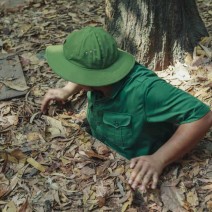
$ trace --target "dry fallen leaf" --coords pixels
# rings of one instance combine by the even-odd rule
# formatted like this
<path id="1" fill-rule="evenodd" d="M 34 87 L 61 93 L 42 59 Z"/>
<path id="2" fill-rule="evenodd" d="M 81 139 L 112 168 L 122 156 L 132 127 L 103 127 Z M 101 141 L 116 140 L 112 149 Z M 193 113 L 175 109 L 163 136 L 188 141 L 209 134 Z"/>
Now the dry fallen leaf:
<path id="1" fill-rule="evenodd" d="M 101 196 L 97 196 L 98 204 L 99 208 L 101 208 L 105 205 L 106 201 L 106 199 L 105 198 Z"/>
<path id="2" fill-rule="evenodd" d="M 82 173 L 80 174 L 88 175 L 88 176 L 96 174 L 95 173 L 95 169 L 90 168 L 87 166 L 86 166 L 82 168 L 80 172 Z"/>
<path id="3" fill-rule="evenodd" d="M 42 117 L 44 118 L 49 126 L 47 129 L 47 133 L 48 131 L 51 135 L 51 138 L 62 137 L 66 137 L 66 131 L 64 127 L 63 127 L 61 122 L 51 117 L 43 115 Z"/>
<path id="4" fill-rule="evenodd" d="M 31 212 L 32 211 L 29 205 L 28 198 L 27 198 L 23 204 L 19 207 L 18 212 Z"/>
<path id="5" fill-rule="evenodd" d="M 11 202 L 8 202 L 8 205 L 7 203 L 2 212 L 17 212 L 17 209 L 15 203 L 13 201 L 9 201 Z"/>
<path id="6" fill-rule="evenodd" d="M 122 207 L 121 212 L 125 212 L 129 206 L 131 206 L 133 199 L 132 193 L 130 193 L 129 200 L 128 198 L 127 202 L 124 203 Z"/>
<path id="7" fill-rule="evenodd" d="M 91 150 L 90 151 L 86 151 L 85 154 L 90 158 L 96 158 L 104 160 L 108 159 L 107 158 L 98 154 Z"/>
<path id="8" fill-rule="evenodd" d="M 15 82 L 15 83 L 12 81 L 8 81 L 4 80 L 6 81 L 0 81 L 2 83 L 6 86 L 12 89 L 19 91 L 24 91 L 28 89 L 30 88 L 24 84 L 26 83 L 18 82 L 20 83 Z"/>
<path id="9" fill-rule="evenodd" d="M 42 172 L 45 172 L 45 167 L 43 166 L 32 158 L 27 158 L 27 162 L 31 165 L 37 169 Z"/>
<path id="10" fill-rule="evenodd" d="M 212 58 L 212 49 L 210 49 L 207 47 L 201 44 L 199 44 L 203 50 L 204 50 L 206 55 L 208 58 Z"/>
<path id="11" fill-rule="evenodd" d="M 1 197 L 5 195 L 8 189 L 9 184 L 9 180 L 7 179 L 3 173 L 1 173 L 0 176 L 0 200 L 1 198 Z"/>
<path id="12" fill-rule="evenodd" d="M 3 126 L 1 127 L 6 128 L 12 125 L 17 125 L 18 123 L 18 116 L 14 115 L 9 115 L 2 117 L 0 115 L 0 126 Z"/>
<path id="13" fill-rule="evenodd" d="M 173 70 L 175 74 L 174 77 L 178 78 L 179 80 L 186 81 L 190 80 L 191 78 L 187 68 L 186 69 L 185 65 L 179 62 L 177 62 L 174 67 L 174 70 Z"/>
<path id="14" fill-rule="evenodd" d="M 196 190 L 194 188 L 191 190 L 186 194 L 187 200 L 190 204 L 191 206 L 195 207 L 199 205 L 199 201 Z"/>
<path id="15" fill-rule="evenodd" d="M 207 184 L 209 185 L 202 186 L 201 189 L 206 190 L 212 190 L 212 184 Z"/>
<path id="16" fill-rule="evenodd" d="M 164 182 L 161 186 L 161 198 L 164 205 L 166 209 L 177 212 L 181 212 L 186 211 L 183 207 L 183 206 L 185 202 L 185 197 L 182 191 L 179 189 L 175 187 L 171 186 L 166 186 L 166 185 Z"/>
<path id="17" fill-rule="evenodd" d="M 105 10 L 105 2 L 97 0 L 85 1 L 74 1 L 60 0 L 53 4 L 51 1 L 37 1 L 33 0 L 25 3 L 24 9 L 7 12 L 0 7 L 0 30 L 1 34 L 0 45 L 1 52 L 14 52 L 20 56 L 22 67 L 27 80 L 27 85 L 31 88 L 25 97 L 17 98 L 7 102 L 0 102 L 0 149 L 2 158 L 0 162 L 1 171 L 0 178 L 0 211 L 7 210 L 26 211 L 115 211 L 135 212 L 144 211 L 168 211 L 167 204 L 175 212 L 179 204 L 186 211 L 210 211 L 212 207 L 210 192 L 211 188 L 209 179 L 211 175 L 209 159 L 211 155 L 209 146 L 202 149 L 198 146 L 198 152 L 190 153 L 198 156 L 199 160 L 188 155 L 177 168 L 172 165 L 164 172 L 160 179 L 160 185 L 170 180 L 177 179 L 171 186 L 179 186 L 179 188 L 169 190 L 162 188 L 163 193 L 162 200 L 160 193 L 149 190 L 147 194 L 141 194 L 133 191 L 126 182 L 130 175 L 129 163 L 113 151 L 83 131 L 88 129 L 84 122 L 86 111 L 86 96 L 79 93 L 70 98 L 63 108 L 58 105 L 53 105 L 48 114 L 53 116 L 44 120 L 40 116 L 40 103 L 48 88 L 62 87 L 65 83 L 51 71 L 46 62 L 45 55 L 45 48 L 49 45 L 63 43 L 68 33 L 83 26 L 90 25 L 94 26 L 104 24 Z M 207 56 L 211 47 L 211 42 L 209 38 L 204 38 L 200 43 L 203 47 L 196 48 L 193 58 L 187 58 L 187 65 L 183 64 L 179 65 L 177 77 L 173 67 L 159 73 L 162 78 L 182 89 L 196 96 L 212 107 L 211 92 L 210 85 L 212 81 L 211 59 Z M 208 0 L 197 0 L 204 9 L 202 15 L 209 14 Z M 32 165 L 25 161 L 22 153 L 29 158 L 33 158 Z M 203 143 L 210 139 L 212 134 L 209 132 Z M 210 26 L 211 18 L 207 17 L 206 25 Z M 187 71 L 191 79 L 185 80 Z M 25 171 L 20 168 L 26 162 Z M 14 84 L 11 76 L 7 76 L 10 81 Z M 38 174 L 40 170 L 35 167 L 46 171 Z M 0 82 L 0 89 L 5 86 Z M 131 196 L 136 195 L 133 201 Z"/>

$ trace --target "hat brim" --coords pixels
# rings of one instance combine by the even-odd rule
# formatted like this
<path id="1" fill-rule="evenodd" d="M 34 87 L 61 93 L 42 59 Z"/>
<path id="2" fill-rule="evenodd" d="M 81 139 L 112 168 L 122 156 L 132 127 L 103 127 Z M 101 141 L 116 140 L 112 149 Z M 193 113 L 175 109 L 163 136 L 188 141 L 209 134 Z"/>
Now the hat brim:
<path id="1" fill-rule="evenodd" d="M 63 45 L 55 45 L 47 47 L 46 51 L 46 55 L 48 63 L 54 72 L 64 79 L 68 81 L 82 85 L 89 86 L 103 86 L 115 83 L 125 77 L 130 71 L 134 65 L 135 61 L 134 57 L 130 54 L 119 49 L 119 56 L 116 62 L 110 66 L 104 69 L 89 69 L 78 66 L 72 63 L 65 58 L 63 52 Z"/>

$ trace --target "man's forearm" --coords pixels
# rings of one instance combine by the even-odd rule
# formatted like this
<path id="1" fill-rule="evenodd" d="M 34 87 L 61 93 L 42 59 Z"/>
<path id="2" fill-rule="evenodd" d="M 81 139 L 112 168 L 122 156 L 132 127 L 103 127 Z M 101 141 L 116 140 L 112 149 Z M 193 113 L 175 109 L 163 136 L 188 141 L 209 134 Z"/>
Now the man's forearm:
<path id="1" fill-rule="evenodd" d="M 193 148 L 200 140 L 205 134 L 212 125 L 212 112 L 209 112 L 209 113 L 199 120 L 193 122 L 180 125 L 179 127 L 172 137 L 159 149 L 153 154 L 154 157 L 162 163 L 164 167 L 173 162 L 179 159 Z"/>
<path id="2" fill-rule="evenodd" d="M 67 90 L 67 93 L 71 95 L 80 91 L 81 89 L 80 85 L 70 82 L 68 82 L 63 88 L 66 92 Z"/>

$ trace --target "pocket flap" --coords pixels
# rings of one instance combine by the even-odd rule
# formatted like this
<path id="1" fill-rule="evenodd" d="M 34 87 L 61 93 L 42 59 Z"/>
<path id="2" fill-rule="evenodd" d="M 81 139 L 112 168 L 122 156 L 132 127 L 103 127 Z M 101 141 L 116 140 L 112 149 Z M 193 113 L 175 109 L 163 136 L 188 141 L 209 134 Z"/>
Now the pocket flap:
<path id="1" fill-rule="evenodd" d="M 119 113 L 104 113 L 103 116 L 103 123 L 110 125 L 116 128 L 129 126 L 131 121 L 131 115 L 127 114 Z"/>

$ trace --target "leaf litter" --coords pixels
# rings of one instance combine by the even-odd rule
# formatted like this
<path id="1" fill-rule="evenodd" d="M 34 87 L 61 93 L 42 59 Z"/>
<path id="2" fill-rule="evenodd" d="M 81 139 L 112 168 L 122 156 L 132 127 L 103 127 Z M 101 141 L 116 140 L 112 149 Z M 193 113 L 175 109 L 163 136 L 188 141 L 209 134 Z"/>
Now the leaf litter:
<path id="1" fill-rule="evenodd" d="M 211 151 L 212 131 L 209 131 L 205 137 L 195 149 L 181 160 L 167 167 L 162 175 L 157 189 L 142 193 L 138 191 L 133 191 L 127 183 L 130 175 L 129 162 L 101 143 L 86 132 L 87 125 L 85 121 L 86 113 L 86 95 L 82 92 L 74 95 L 64 104 L 52 103 L 46 115 L 40 114 L 40 106 L 41 100 L 48 88 L 61 87 L 66 83 L 52 72 L 45 61 L 44 51 L 47 45 L 61 43 L 69 32 L 87 25 L 100 26 L 104 25 L 104 2 L 96 0 L 84 1 L 67 1 L 63 0 L 57 1 L 40 0 L 36 1 L 31 0 L 26 4 L 21 6 L 19 11 L 10 8 L 1 10 L 0 30 L 1 34 L 0 45 L 2 53 L 15 53 L 19 56 L 29 89 L 25 97 L 0 102 L 0 210 L 5 212 L 16 211 L 113 211 L 131 212 L 140 211 L 208 211 L 212 210 L 211 184 L 212 168 Z M 207 104 L 212 106 L 212 67 L 211 60 L 212 38 L 204 38 L 195 49 L 193 55 L 186 54 L 184 65 L 176 61 L 176 66 L 171 66 L 166 70 L 156 73 L 161 77 L 176 86 L 192 94 Z M 198 2 L 207 26 L 211 25 L 210 10 L 206 7 L 211 6 L 209 1 L 198 0 Z"/>

